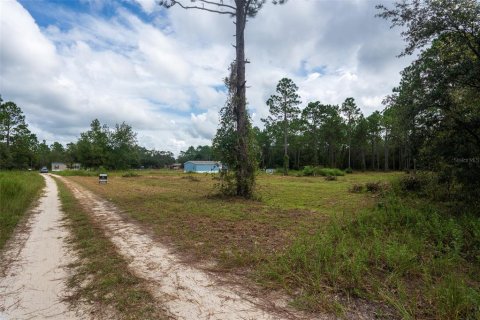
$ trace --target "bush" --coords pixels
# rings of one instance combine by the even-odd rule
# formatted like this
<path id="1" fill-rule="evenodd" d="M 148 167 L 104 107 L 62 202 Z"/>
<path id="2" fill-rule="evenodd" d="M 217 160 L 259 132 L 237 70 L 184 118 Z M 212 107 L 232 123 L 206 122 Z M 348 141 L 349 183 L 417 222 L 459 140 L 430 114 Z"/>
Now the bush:
<path id="1" fill-rule="evenodd" d="M 316 175 L 327 176 L 344 176 L 345 174 L 342 170 L 335 168 L 315 168 L 316 170 Z"/>
<path id="2" fill-rule="evenodd" d="M 390 185 L 386 182 L 376 181 L 378 182 L 367 182 L 365 185 L 367 191 L 373 193 L 378 193 L 387 191 L 390 189 Z"/>
<path id="3" fill-rule="evenodd" d="M 317 169 L 311 166 L 305 166 L 302 171 L 302 175 L 305 176 L 313 176 L 315 173 L 315 169 Z"/>
<path id="4" fill-rule="evenodd" d="M 350 174 L 354 173 L 353 172 L 353 169 L 349 167 L 350 168 L 345 169 L 345 173 Z"/>
<path id="5" fill-rule="evenodd" d="M 399 182 L 400 186 L 400 187 L 403 191 L 416 192 L 421 191 L 425 186 L 425 179 L 423 179 L 418 175 L 408 174 L 402 177 L 401 178 Z"/>
<path id="6" fill-rule="evenodd" d="M 330 175 L 326 175 L 328 176 L 325 176 L 325 180 L 328 181 L 335 181 L 337 180 L 337 176 Z"/>

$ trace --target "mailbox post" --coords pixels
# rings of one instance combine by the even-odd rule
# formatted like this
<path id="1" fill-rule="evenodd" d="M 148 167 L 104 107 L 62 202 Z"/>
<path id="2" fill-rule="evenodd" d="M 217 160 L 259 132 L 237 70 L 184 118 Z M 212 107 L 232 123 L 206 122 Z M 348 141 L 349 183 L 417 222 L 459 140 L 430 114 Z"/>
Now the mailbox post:
<path id="1" fill-rule="evenodd" d="M 99 183 L 107 183 L 108 179 L 108 178 L 107 174 L 99 174 Z"/>

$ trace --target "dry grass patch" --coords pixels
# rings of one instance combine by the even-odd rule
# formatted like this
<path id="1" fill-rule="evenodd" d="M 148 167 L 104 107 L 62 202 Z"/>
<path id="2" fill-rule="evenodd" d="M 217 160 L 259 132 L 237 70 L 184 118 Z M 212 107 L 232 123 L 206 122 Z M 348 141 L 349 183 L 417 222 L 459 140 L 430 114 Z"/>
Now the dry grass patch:
<path id="1" fill-rule="evenodd" d="M 290 177 L 258 175 L 258 189 L 259 201 L 248 201 L 240 199 L 227 199 L 215 197 L 213 191 L 215 182 L 211 175 L 186 175 L 182 173 L 158 170 L 140 172 L 141 176 L 134 179 L 125 179 L 121 177 L 122 173 L 110 174 L 108 184 L 99 184 L 95 177 L 69 177 L 104 198 L 112 201 L 125 211 L 128 216 L 141 223 L 158 237 L 173 244 L 190 259 L 200 260 L 213 259 L 220 262 L 219 268 L 236 268 L 251 267 L 260 262 L 267 256 L 283 250 L 301 233 L 310 233 L 323 227 L 332 215 L 345 214 L 353 214 L 362 208 L 372 206 L 375 200 L 369 195 L 348 193 L 348 188 L 357 181 L 363 182 L 382 179 L 389 180 L 396 174 L 387 174 L 349 175 L 330 182 L 313 177 Z"/>

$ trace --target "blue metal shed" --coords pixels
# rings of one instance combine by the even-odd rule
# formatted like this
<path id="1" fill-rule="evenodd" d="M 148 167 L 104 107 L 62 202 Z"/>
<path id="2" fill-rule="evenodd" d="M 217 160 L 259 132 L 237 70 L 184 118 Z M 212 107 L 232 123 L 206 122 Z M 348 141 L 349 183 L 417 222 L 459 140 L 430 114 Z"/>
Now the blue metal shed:
<path id="1" fill-rule="evenodd" d="M 184 163 L 184 172 L 188 172 L 207 173 L 218 173 L 222 166 L 220 162 L 216 161 L 188 161 Z"/>

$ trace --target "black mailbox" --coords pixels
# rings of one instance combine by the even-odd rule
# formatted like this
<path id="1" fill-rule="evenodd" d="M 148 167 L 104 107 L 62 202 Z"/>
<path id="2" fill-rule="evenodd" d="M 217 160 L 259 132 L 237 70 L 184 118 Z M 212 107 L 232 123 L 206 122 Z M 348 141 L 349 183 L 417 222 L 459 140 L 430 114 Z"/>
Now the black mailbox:
<path id="1" fill-rule="evenodd" d="M 107 183 L 108 178 L 107 174 L 99 174 L 99 183 Z"/>

